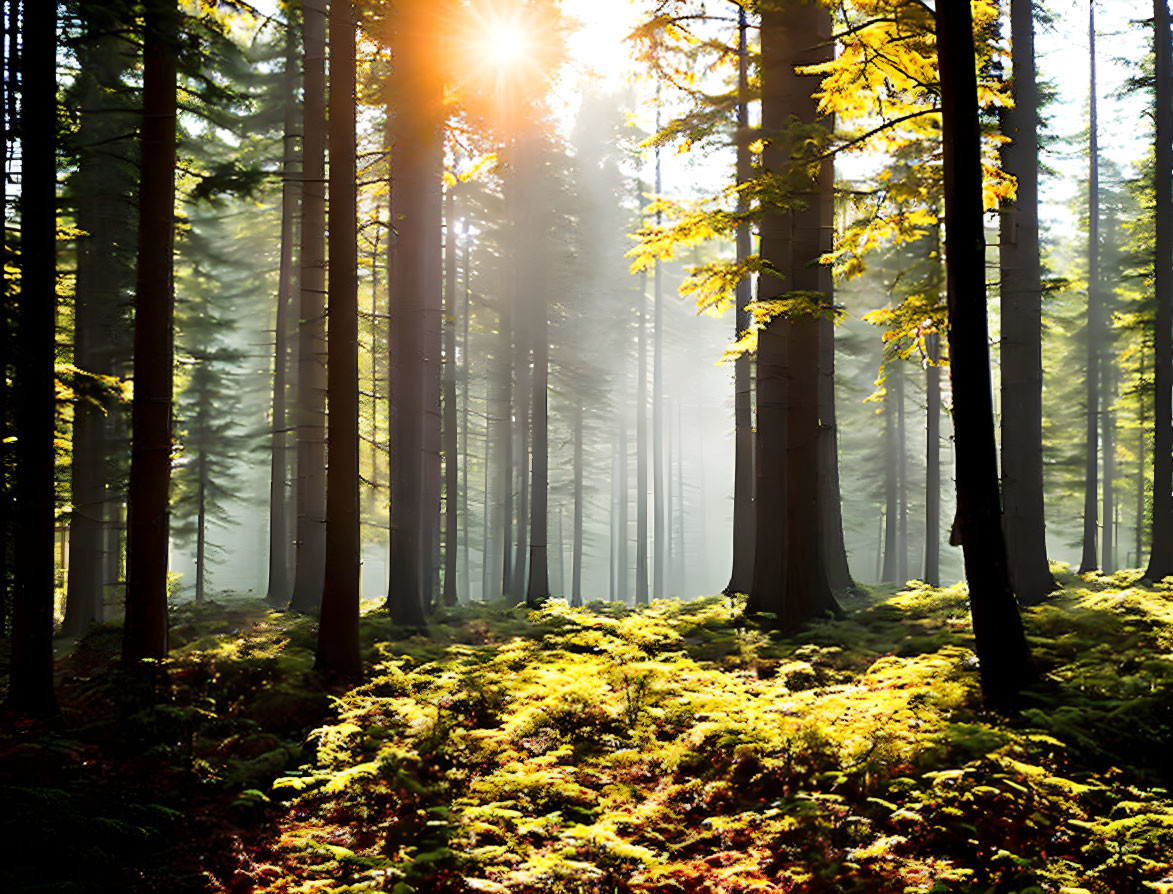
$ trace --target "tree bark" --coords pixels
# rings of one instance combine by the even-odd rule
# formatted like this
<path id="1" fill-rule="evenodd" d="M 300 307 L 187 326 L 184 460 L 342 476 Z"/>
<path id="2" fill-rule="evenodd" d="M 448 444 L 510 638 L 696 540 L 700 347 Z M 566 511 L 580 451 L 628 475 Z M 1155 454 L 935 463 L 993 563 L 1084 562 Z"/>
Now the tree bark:
<path id="1" fill-rule="evenodd" d="M 752 584 L 754 537 L 754 494 L 752 388 L 752 360 L 750 354 L 744 353 L 735 360 L 734 380 L 735 394 L 734 406 L 735 450 L 732 569 L 725 593 L 748 593 Z M 748 83 L 747 15 L 744 7 L 739 7 L 738 52 L 737 151 L 736 174 L 738 185 L 746 183 L 753 177 L 748 112 L 750 95 Z M 751 297 L 751 281 L 744 277 L 736 286 L 734 332 L 735 338 L 739 340 L 748 332 L 750 321 L 748 308 Z M 752 253 L 749 222 L 741 222 L 736 230 L 736 257 L 741 262 Z M 743 214 L 749 211 L 749 197 L 739 190 L 738 211 Z"/>
<path id="2" fill-rule="evenodd" d="M 330 47 L 329 184 L 328 398 L 327 489 L 324 579 L 315 667 L 326 678 L 351 681 L 362 678 L 359 640 L 360 588 L 359 432 L 357 261 L 356 104 L 356 24 L 352 0 L 330 0 L 329 17 Z"/>
<path id="3" fill-rule="evenodd" d="M 652 598 L 665 597 L 665 576 L 670 545 L 670 530 L 666 523 L 666 483 L 664 463 L 663 404 L 663 312 L 662 263 L 657 260 L 654 265 L 653 288 L 654 315 L 653 326 L 653 373 L 651 406 L 652 420 L 653 492 L 653 569 Z M 658 198 L 662 191 L 660 147 L 655 148 L 654 195 Z M 659 87 L 657 87 L 657 130 L 659 130 Z M 662 221 L 662 212 L 656 211 L 657 227 Z"/>
<path id="4" fill-rule="evenodd" d="M 898 442 L 896 412 L 896 388 L 895 369 L 900 360 L 894 356 L 889 360 L 885 386 L 883 404 L 885 440 L 885 473 L 884 548 L 883 569 L 880 579 L 882 583 L 895 583 L 899 581 L 898 553 L 899 549 L 899 497 L 899 472 L 898 453 L 902 445 Z"/>
<path id="5" fill-rule="evenodd" d="M 933 332 L 925 337 L 928 359 L 926 370 L 926 524 L 925 529 L 924 580 L 931 586 L 940 586 L 939 558 L 940 554 L 940 367 L 939 336 Z"/>
<path id="6" fill-rule="evenodd" d="M 176 136 L 176 56 L 178 10 L 175 0 L 150 0 L 145 4 L 143 66 L 143 120 L 141 132 L 141 180 L 134 341 L 134 392 L 132 410 L 132 451 L 128 497 L 127 586 L 122 661 L 131 667 L 146 659 L 165 659 L 168 645 L 167 585 L 169 502 L 172 438 L 172 387 L 174 299 L 173 272 Z"/>
<path id="7" fill-rule="evenodd" d="M 636 606 L 649 604 L 648 577 L 648 474 L 647 411 L 648 407 L 647 354 L 646 273 L 641 278 L 638 314 L 638 326 L 636 424 L 637 474 L 636 577 L 635 602 Z"/>
<path id="8" fill-rule="evenodd" d="M 972 18 L 969 3 L 938 3 L 935 11 L 941 87 L 950 366 L 957 459 L 956 471 L 958 514 L 983 696 L 993 708 L 1013 707 L 1021 687 L 1033 680 L 1033 671 L 1018 609 L 1010 583 L 1000 515 L 986 312 L 984 243 L 980 143 Z"/>
<path id="9" fill-rule="evenodd" d="M 1041 284 L 1038 220 L 1038 90 L 1036 80 L 1032 0 L 1010 0 L 1013 106 L 1000 110 L 1002 131 L 1011 140 L 1001 148 L 1003 170 L 1015 176 L 1018 185 L 1015 199 L 1003 202 L 1000 213 L 1001 401 L 1001 449 L 1003 520 L 1011 581 L 1022 604 L 1037 604 L 1056 586 L 1049 570 L 1045 533 L 1042 437 Z"/>
<path id="10" fill-rule="evenodd" d="M 298 344 L 297 451 L 297 532 L 295 578 L 290 606 L 294 611 L 315 613 L 320 610 L 325 570 L 326 464 L 326 326 L 325 315 L 325 133 L 326 127 L 325 60 L 326 0 L 303 0 L 303 161 Z"/>
<path id="11" fill-rule="evenodd" d="M 208 466 L 206 449 L 200 447 L 197 461 L 197 533 L 195 600 L 196 604 L 201 604 L 205 601 L 206 547 L 206 509 L 208 474 Z"/>
<path id="12" fill-rule="evenodd" d="M 397 100 L 395 118 L 396 145 L 393 153 L 397 239 L 395 244 L 394 285 L 396 432 L 395 464 L 393 479 L 391 568 L 388 607 L 396 624 L 421 628 L 426 622 L 426 598 L 431 595 L 431 543 L 426 537 L 428 491 L 424 480 L 430 465 L 426 412 L 431 391 L 428 385 L 429 315 L 439 304 L 441 272 L 434 248 L 441 224 L 441 90 L 424 51 L 433 21 L 430 12 L 414 2 L 399 11 Z"/>
<path id="13" fill-rule="evenodd" d="M 1086 376 L 1086 439 L 1083 540 L 1079 573 L 1094 571 L 1098 566 L 1097 548 L 1098 526 L 1098 476 L 1099 356 L 1101 332 L 1099 265 L 1099 192 L 1094 0 L 1089 3 L 1090 109 L 1089 128 L 1088 233 L 1088 290 Z"/>
<path id="14" fill-rule="evenodd" d="M 825 316 L 819 322 L 819 429 L 820 534 L 829 585 L 834 591 L 851 590 L 855 586 L 849 567 L 843 533 L 842 506 L 839 478 L 838 435 L 835 402 L 835 322 Z M 824 268 L 828 281 L 823 290 L 830 296 L 830 269 Z"/>
<path id="15" fill-rule="evenodd" d="M 1154 581 L 1173 575 L 1173 404 L 1173 267 L 1170 260 L 1173 255 L 1173 73 L 1171 67 L 1170 15 L 1167 0 L 1154 0 L 1154 17 L 1156 136 L 1154 176 L 1155 204 L 1155 247 L 1154 290 L 1157 308 L 1154 341 L 1154 380 L 1155 396 L 1153 410 L 1154 430 L 1153 497 L 1151 551 L 1145 577 Z"/>
<path id="16" fill-rule="evenodd" d="M 277 607 L 285 606 L 291 597 L 288 577 L 289 541 L 286 511 L 288 483 L 287 439 L 288 423 L 286 408 L 288 309 L 292 298 L 295 227 L 299 195 L 297 163 L 297 70 L 296 31 L 292 18 L 292 6 L 287 4 L 284 89 L 285 111 L 283 134 L 284 152 L 282 167 L 282 215 L 278 289 L 274 330 L 274 363 L 270 473 L 269 569 L 266 602 Z"/>
<path id="17" fill-rule="evenodd" d="M 459 602 L 457 591 L 459 480 L 456 381 L 456 297 L 457 269 L 454 202 L 453 190 L 450 186 L 445 197 L 445 281 L 444 294 L 445 308 L 442 321 L 444 334 L 443 393 L 443 444 L 445 483 L 444 508 L 445 518 L 443 605 L 454 606 Z"/>
<path id="18" fill-rule="evenodd" d="M 583 407 L 579 404 L 574 408 L 573 427 L 574 450 L 573 461 L 573 489 L 574 505 L 572 563 L 572 590 L 570 603 L 573 608 L 583 606 L 582 591 L 583 540 Z"/>
<path id="19" fill-rule="evenodd" d="M 21 280 L 19 302 L 16 389 L 17 470 L 13 584 L 11 659 L 7 708 L 30 716 L 56 713 L 53 685 L 54 566 L 54 382 L 56 286 L 56 4 L 26 3 L 23 10 L 20 129 L 22 158 L 20 206 L 21 218 Z"/>

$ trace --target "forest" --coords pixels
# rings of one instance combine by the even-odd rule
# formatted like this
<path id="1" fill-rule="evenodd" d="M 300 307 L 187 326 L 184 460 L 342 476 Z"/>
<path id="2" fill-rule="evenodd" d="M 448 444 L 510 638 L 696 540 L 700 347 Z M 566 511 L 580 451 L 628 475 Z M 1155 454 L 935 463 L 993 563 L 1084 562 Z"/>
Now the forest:
<path id="1" fill-rule="evenodd" d="M 0 892 L 663 894 L 1173 894 L 1173 41 L 1166 0 L 1 0 L 4 143 L 0 427 Z"/>

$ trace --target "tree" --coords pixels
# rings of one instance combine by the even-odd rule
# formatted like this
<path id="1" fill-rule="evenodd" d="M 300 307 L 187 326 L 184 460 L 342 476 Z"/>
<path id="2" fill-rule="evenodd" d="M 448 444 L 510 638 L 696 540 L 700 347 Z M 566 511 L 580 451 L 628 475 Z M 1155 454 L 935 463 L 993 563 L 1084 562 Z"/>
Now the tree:
<path id="1" fill-rule="evenodd" d="M 16 521 L 12 613 L 12 652 L 7 707 L 16 712 L 44 716 L 56 712 L 53 688 L 54 530 L 54 386 L 56 283 L 56 4 L 24 3 L 21 36 L 21 228 L 21 275 L 18 328 L 17 402 L 16 406 L 18 475 L 16 497 L 20 510 Z"/>
<path id="2" fill-rule="evenodd" d="M 787 0 L 762 9 L 762 131 L 769 136 L 763 154 L 763 167 L 788 194 L 786 206 L 764 202 L 761 256 L 768 270 L 759 280 L 758 312 L 771 316 L 759 333 L 757 365 L 758 412 L 755 568 L 747 611 L 775 614 L 779 628 L 788 629 L 837 609 L 827 579 L 818 518 L 819 417 L 818 376 L 819 318 L 831 312 L 819 263 L 826 250 L 827 203 L 831 201 L 831 161 L 821 155 L 817 104 L 809 75 L 798 70 L 830 59 L 830 15 L 815 3 Z"/>
<path id="3" fill-rule="evenodd" d="M 747 593 L 752 583 L 754 538 L 753 533 L 754 518 L 753 499 L 754 476 L 753 459 L 753 427 L 751 389 L 752 372 L 750 355 L 743 351 L 735 361 L 735 446 L 733 548 L 732 572 L 726 590 L 730 593 Z M 739 185 L 748 183 L 752 175 L 748 113 L 749 91 L 748 78 L 747 17 L 744 7 L 738 6 L 738 74 L 736 123 L 737 181 Z M 751 295 L 751 284 L 748 277 L 740 277 L 736 287 L 736 302 L 734 318 L 734 336 L 738 342 L 747 335 L 750 327 L 749 303 Z M 751 238 L 749 221 L 743 221 L 738 225 L 736 233 L 736 259 L 744 263 L 751 253 Z M 749 210 L 748 197 L 743 190 L 738 192 L 738 212 L 744 216 Z"/>
<path id="4" fill-rule="evenodd" d="M 329 12 L 330 53 L 329 182 L 329 277 L 328 443 L 325 570 L 315 668 L 327 677 L 343 680 L 361 679 L 362 671 L 359 643 L 360 569 L 358 446 L 359 406 L 358 373 L 357 242 L 357 192 L 355 127 L 356 25 L 352 0 L 331 0 Z"/>
<path id="5" fill-rule="evenodd" d="M 1048 567 L 1045 532 L 1042 439 L 1041 280 L 1038 223 L 1038 91 L 1035 68 L 1032 0 L 1010 0 L 1013 105 L 1000 110 L 1002 132 L 1010 139 L 1000 150 L 1003 169 L 1017 180 L 1017 191 L 1013 200 L 1004 200 L 999 209 L 1000 234 L 1001 384 L 1001 449 L 1003 520 L 1011 581 L 1021 603 L 1036 604 L 1056 586 Z"/>
<path id="6" fill-rule="evenodd" d="M 1089 4 L 1089 42 L 1090 76 L 1088 212 L 1087 336 L 1086 397 L 1086 441 L 1082 554 L 1079 573 L 1095 570 L 1098 566 L 1097 546 L 1098 530 L 1098 449 L 1100 344 L 1102 324 L 1100 303 L 1099 244 L 1099 160 L 1098 155 L 1095 32 L 1095 6 L 1093 0 Z"/>
<path id="7" fill-rule="evenodd" d="M 283 139 L 280 264 L 274 331 L 274 366 L 271 431 L 269 566 L 267 601 L 274 606 L 286 606 L 290 596 L 290 583 L 288 579 L 289 537 L 287 514 L 287 421 L 286 402 L 288 361 L 287 339 L 289 306 L 292 300 L 295 227 L 300 194 L 297 144 L 298 112 L 296 96 L 299 78 L 293 3 L 285 3 L 285 69 L 283 82 L 284 116 Z"/>
<path id="8" fill-rule="evenodd" d="M 1154 435 L 1152 545 L 1145 578 L 1158 581 L 1173 574 L 1173 397 L 1173 261 L 1173 151 L 1173 42 L 1170 35 L 1170 18 L 1167 0 L 1154 0 L 1155 96 L 1156 139 L 1154 175 L 1156 231 L 1155 236 L 1154 289 L 1157 307 L 1154 342 Z"/>
<path id="9" fill-rule="evenodd" d="M 981 154 L 972 18 L 968 3 L 938 3 L 935 13 L 939 64 L 942 124 L 950 367 L 957 456 L 956 479 L 959 523 L 983 696 L 995 709 L 1013 707 L 1021 688 L 1034 678 L 1019 611 L 1010 583 L 1002 531 L 997 476 L 986 313 Z"/>
<path id="10" fill-rule="evenodd" d="M 326 125 L 325 62 L 326 0 L 303 0 L 303 80 L 302 201 L 299 294 L 297 407 L 296 412 L 297 466 L 297 503 L 295 577 L 290 609 L 312 613 L 320 609 L 324 581 L 326 493 L 326 414 L 325 225 L 325 135 Z"/>
<path id="11" fill-rule="evenodd" d="M 134 394 L 132 408 L 132 450 L 128 494 L 127 589 L 122 654 L 124 663 L 133 666 L 145 659 L 161 660 L 167 653 L 167 601 L 168 513 L 172 442 L 173 270 L 176 137 L 176 54 L 178 10 L 175 0 L 147 0 L 144 7 L 143 60 L 143 118 L 141 136 L 140 210 L 135 305 L 134 356 Z"/>

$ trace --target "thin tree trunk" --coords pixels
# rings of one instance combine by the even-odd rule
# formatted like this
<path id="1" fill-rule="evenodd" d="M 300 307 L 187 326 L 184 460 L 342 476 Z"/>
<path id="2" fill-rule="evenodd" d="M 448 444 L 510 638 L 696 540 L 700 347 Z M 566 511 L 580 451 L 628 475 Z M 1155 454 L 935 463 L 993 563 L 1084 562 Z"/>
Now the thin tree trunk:
<path id="1" fill-rule="evenodd" d="M 1055 585 L 1048 566 L 1045 532 L 1042 438 L 1041 285 L 1038 221 L 1038 104 L 1031 0 L 1010 0 L 1014 105 L 1000 110 L 1003 133 L 1011 139 L 1001 149 L 1003 169 L 1017 178 L 1016 199 L 1003 202 L 1000 215 L 1001 401 L 1001 452 L 1003 519 L 1011 581 L 1022 604 L 1037 604 Z"/>
<path id="2" fill-rule="evenodd" d="M 462 274 L 462 287 L 461 322 L 462 326 L 460 375 L 462 390 L 460 465 L 461 484 L 460 491 L 460 509 L 464 535 L 460 540 L 461 556 L 461 574 L 459 591 L 464 593 L 466 601 L 471 601 L 471 589 L 469 535 L 472 527 L 468 504 L 469 428 L 470 380 L 470 247 L 467 230 L 467 219 L 462 219 L 461 234 L 464 247 Z"/>
<path id="3" fill-rule="evenodd" d="M 889 363 L 885 386 L 883 407 L 885 439 L 885 509 L 884 548 L 883 569 L 880 579 L 883 583 L 898 583 L 899 566 L 898 561 L 899 544 L 898 521 L 899 517 L 898 502 L 898 484 L 899 468 L 897 454 L 899 447 L 897 436 L 895 385 L 895 369 L 900 360 L 894 356 Z"/>
<path id="4" fill-rule="evenodd" d="M 983 696 L 995 709 L 1014 705 L 1020 688 L 1033 680 L 1033 671 L 1017 605 L 1010 584 L 1001 525 L 990 374 L 986 304 L 981 167 L 973 29 L 970 7 L 965 3 L 939 3 L 935 11 L 942 99 L 949 350 L 955 429 L 958 514 Z"/>
<path id="5" fill-rule="evenodd" d="M 896 398 L 897 489 L 898 518 L 897 539 L 897 581 L 902 584 L 909 579 L 908 532 L 908 506 L 909 502 L 907 438 L 905 405 L 906 375 L 904 363 L 898 360 L 894 363 Z"/>
<path id="6" fill-rule="evenodd" d="M 530 527 L 530 548 L 526 600 L 532 606 L 538 605 L 550 597 L 547 544 L 548 532 L 548 427 L 547 405 L 549 352 L 548 337 L 548 307 L 544 291 L 539 289 L 535 294 L 532 320 L 533 353 L 531 435 L 532 439 Z"/>
<path id="7" fill-rule="evenodd" d="M 1115 458 L 1114 415 L 1111 409 L 1114 395 L 1113 355 L 1110 344 L 1112 334 L 1106 333 L 1109 341 L 1101 355 L 1103 387 L 1102 394 L 1103 483 L 1102 488 L 1103 517 L 1104 521 L 1102 546 L 1101 569 L 1106 575 L 1116 571 L 1115 545 Z"/>
<path id="8" fill-rule="evenodd" d="M 1089 2 L 1090 108 L 1089 131 L 1088 232 L 1088 289 L 1086 380 L 1086 440 L 1083 543 L 1079 574 L 1097 569 L 1098 506 L 1098 451 L 1097 426 L 1099 419 L 1099 356 L 1101 329 L 1099 282 L 1099 192 L 1094 1 Z"/>
<path id="9" fill-rule="evenodd" d="M 205 601 L 206 547 L 206 507 L 208 476 L 207 454 L 205 449 L 200 448 L 197 461 L 197 534 L 195 600 L 196 604 L 201 604 Z"/>
<path id="10" fill-rule="evenodd" d="M 175 0 L 150 0 L 145 4 L 140 209 L 134 331 L 134 391 L 132 411 L 132 451 L 128 497 L 127 586 L 122 661 L 136 667 L 142 660 L 166 658 L 168 642 L 167 585 L 169 498 L 172 435 L 173 314 L 174 310 L 173 267 L 176 136 L 176 56 L 178 10 Z"/>
<path id="11" fill-rule="evenodd" d="M 1145 508 L 1145 454 L 1147 439 L 1145 428 L 1145 408 L 1144 387 L 1145 365 L 1145 347 L 1142 341 L 1140 349 L 1139 369 L 1137 394 L 1138 412 L 1137 457 L 1135 519 L 1135 562 L 1139 567 L 1143 550 L 1144 512 Z"/>
<path id="12" fill-rule="evenodd" d="M 328 445 L 325 569 L 315 667 L 326 678 L 354 681 L 362 676 L 359 638 L 360 589 L 359 432 L 357 261 L 356 108 L 356 25 L 352 0 L 331 0 L 329 12 L 330 49 L 329 188 L 329 236 Z"/>
<path id="13" fill-rule="evenodd" d="M 454 200 L 453 191 L 450 187 L 446 195 L 445 236 L 445 259 L 446 269 L 444 295 L 445 307 L 442 321 L 444 332 L 444 369 L 443 423 L 445 486 L 444 504 L 445 512 L 444 574 L 442 601 L 444 605 L 452 606 L 458 603 L 457 583 L 458 537 L 458 487 L 459 483 L 456 387 L 456 321 L 455 317 L 457 277 Z"/>
<path id="14" fill-rule="evenodd" d="M 647 349 L 646 274 L 642 276 L 638 311 L 637 394 L 636 406 L 637 410 L 636 432 L 637 450 L 637 525 L 636 538 L 637 544 L 635 605 L 645 605 L 649 604 L 648 579 L 648 527 L 647 410 L 648 393 L 647 372 Z"/>
<path id="15" fill-rule="evenodd" d="M 670 547 L 670 532 L 666 522 L 667 500 L 664 461 L 663 407 L 663 312 L 662 263 L 656 260 L 653 279 L 654 323 L 652 406 L 653 506 L 653 575 L 652 598 L 663 598 L 665 594 L 665 577 Z M 662 192 L 660 148 L 657 144 L 655 151 L 654 195 L 658 198 Z M 659 88 L 657 84 L 657 132 L 659 129 Z M 657 227 L 661 224 L 662 212 L 656 211 Z"/>
<path id="16" fill-rule="evenodd" d="M 940 586 L 940 570 L 939 566 L 940 546 L 940 393 L 939 335 L 932 333 L 925 337 L 928 363 L 926 370 L 926 490 L 925 503 L 926 507 L 924 581 L 933 587 Z"/>
<path id="17" fill-rule="evenodd" d="M 682 597 L 687 595 L 686 565 L 685 514 L 683 472 L 683 448 L 685 443 L 682 433 L 681 406 L 678 402 L 676 407 L 677 411 L 676 428 L 676 441 L 679 446 L 676 453 L 677 468 L 676 473 L 678 531 L 675 540 L 677 547 L 675 552 L 677 563 L 676 585 L 677 593 Z"/>
<path id="18" fill-rule="evenodd" d="M 523 601 L 526 590 L 526 569 L 529 545 L 530 425 L 531 421 L 530 412 L 532 404 L 532 374 L 530 366 L 530 346 L 531 332 L 527 318 L 524 338 L 527 343 L 523 346 L 519 337 L 515 358 L 517 407 L 516 430 L 514 438 L 517 485 L 515 500 L 516 533 L 510 590 L 510 595 L 518 602 Z M 522 300 L 528 305 L 535 297 L 527 293 Z"/>
<path id="19" fill-rule="evenodd" d="M 326 11 L 325 0 L 303 0 L 303 167 L 299 297 L 297 443 L 297 532 L 295 578 L 290 608 L 298 612 L 315 613 L 320 610 L 325 570 L 326 500 L 326 440 L 325 215 L 325 152 L 326 102 L 325 95 Z"/>
<path id="20" fill-rule="evenodd" d="M 1154 0 L 1155 94 L 1156 137 L 1154 175 L 1155 207 L 1155 274 L 1154 290 L 1156 305 L 1154 345 L 1154 426 L 1153 497 L 1151 551 L 1145 577 L 1151 581 L 1173 575 L 1173 407 L 1170 402 L 1173 391 L 1173 268 L 1169 259 L 1173 256 L 1173 73 L 1171 67 L 1170 15 L 1167 0 Z"/>
<path id="21" fill-rule="evenodd" d="M 618 478 L 618 525 L 617 580 L 617 599 L 620 603 L 628 604 L 630 600 L 629 513 L 629 447 L 627 425 L 627 407 L 623 406 L 620 410 L 618 425 L 619 447 Z M 618 391 L 622 402 L 627 395 L 626 364 L 622 372 L 621 387 Z"/>
<path id="22" fill-rule="evenodd" d="M 735 360 L 734 387 L 735 456 L 732 565 L 730 580 L 725 589 L 726 594 L 747 593 L 752 585 L 754 536 L 754 494 L 752 388 L 752 359 L 748 353 L 743 353 Z M 748 115 L 749 90 L 748 82 L 747 18 L 744 7 L 739 7 L 737 135 L 737 182 L 744 185 L 752 176 Z M 748 307 L 751 296 L 751 283 L 748 277 L 739 281 L 736 287 L 735 338 L 739 340 L 747 333 L 750 322 Z M 736 230 L 736 256 L 742 262 L 752 252 L 750 225 L 742 222 Z M 744 214 L 748 212 L 748 196 L 738 191 L 738 212 Z"/>
<path id="23" fill-rule="evenodd" d="M 574 453 L 573 464 L 573 489 L 574 503 L 571 607 L 579 607 L 583 605 L 582 592 L 583 538 L 583 407 L 576 404 L 573 420 Z"/>
<path id="24" fill-rule="evenodd" d="M 287 605 L 290 595 L 288 575 L 287 472 L 287 436 L 288 424 L 286 408 L 288 309 L 292 296 L 295 223 L 299 198 L 297 162 L 297 76 L 296 31 L 291 16 L 292 9 L 287 8 L 284 90 L 284 155 L 282 169 L 282 215 L 278 291 L 276 307 L 271 447 L 269 557 L 267 602 L 275 607 Z"/>
<path id="25" fill-rule="evenodd" d="M 20 207 L 21 219 L 21 282 L 18 312 L 18 365 L 16 370 L 17 498 L 19 513 L 15 521 L 13 609 L 8 709 L 25 714 L 46 715 L 55 713 L 52 640 L 54 620 L 54 399 L 56 241 L 56 4 L 26 3 L 23 10 L 20 129 L 22 156 Z M 148 36 L 146 50 L 151 101 L 159 98 L 156 42 Z M 148 5 L 148 26 L 158 26 L 157 13 Z M 144 165 L 151 162 L 144 151 Z"/>

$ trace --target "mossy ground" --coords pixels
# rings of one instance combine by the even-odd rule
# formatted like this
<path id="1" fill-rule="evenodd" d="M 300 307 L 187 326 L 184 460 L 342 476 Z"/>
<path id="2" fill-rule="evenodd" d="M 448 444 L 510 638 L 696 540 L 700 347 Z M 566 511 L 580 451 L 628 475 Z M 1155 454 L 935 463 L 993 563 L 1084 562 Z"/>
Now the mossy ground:
<path id="1" fill-rule="evenodd" d="M 1173 593 L 1136 584 L 1137 574 L 1082 578 L 1063 572 L 1063 589 L 1024 615 L 1041 678 L 1020 717 L 1000 718 L 981 711 L 964 588 L 934 589 L 916 584 L 845 600 L 848 616 L 783 639 L 741 618 L 738 605 L 722 598 L 657 603 L 641 612 L 603 603 L 573 611 L 557 601 L 536 612 L 482 604 L 443 612 L 422 637 L 398 630 L 378 611 L 363 617 L 368 682 L 347 692 L 326 693 L 312 672 L 313 624 L 252 605 L 179 619 L 167 683 L 148 709 L 107 666 L 111 630 L 95 631 L 62 666 L 63 725 L 59 731 L 27 730 L 0 738 L 4 814 L 13 797 L 31 819 L 9 833 L 83 853 L 91 871 L 52 863 L 30 877 L 46 890 L 145 890 L 481 892 L 1092 892 L 1173 891 Z"/>

